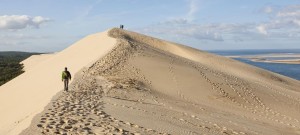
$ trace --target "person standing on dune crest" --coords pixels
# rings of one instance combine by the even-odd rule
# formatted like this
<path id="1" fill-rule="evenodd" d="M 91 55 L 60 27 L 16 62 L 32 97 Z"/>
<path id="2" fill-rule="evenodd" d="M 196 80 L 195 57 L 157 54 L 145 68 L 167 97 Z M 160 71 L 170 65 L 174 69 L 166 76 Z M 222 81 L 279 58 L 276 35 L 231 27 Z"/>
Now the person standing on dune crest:
<path id="1" fill-rule="evenodd" d="M 62 80 L 64 83 L 64 90 L 67 91 L 68 91 L 68 88 L 69 80 L 71 80 L 71 75 L 69 71 L 68 72 L 67 67 L 65 67 L 65 69 L 62 73 Z"/>

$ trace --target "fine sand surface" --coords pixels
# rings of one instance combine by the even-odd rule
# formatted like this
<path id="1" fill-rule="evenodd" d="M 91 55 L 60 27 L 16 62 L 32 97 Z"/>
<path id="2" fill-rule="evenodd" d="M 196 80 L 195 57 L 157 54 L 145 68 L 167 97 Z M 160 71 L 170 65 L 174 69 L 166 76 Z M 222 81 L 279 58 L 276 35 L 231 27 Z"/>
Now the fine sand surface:
<path id="1" fill-rule="evenodd" d="M 109 35 L 117 40 L 113 49 L 103 57 L 99 59 L 90 66 L 78 72 L 70 87 L 70 91 L 58 93 L 45 108 L 44 110 L 33 118 L 30 127 L 23 131 L 22 135 L 41 134 L 55 134 L 74 135 L 89 134 L 93 135 L 112 134 L 172 134 L 179 135 L 187 134 L 191 135 L 195 134 L 226 135 L 230 134 L 265 135 L 287 135 L 300 134 L 300 92 L 300 82 L 296 80 L 239 62 L 228 58 L 222 57 L 181 45 L 153 38 L 132 32 L 118 29 L 109 30 Z M 30 94 L 35 97 L 43 93 L 33 93 L 25 92 L 22 94 Z M 32 108 L 22 107 L 26 110 L 33 109 L 39 103 L 34 103 Z M 18 114 L 5 115 L 11 119 Z M 89 54 L 78 54 L 78 56 L 84 57 Z M 26 104 L 20 101 L 20 105 Z M 107 38 L 100 43 L 106 42 Z M 30 89 L 20 89 L 29 91 Z"/>
<path id="2" fill-rule="evenodd" d="M 34 67 L 38 65 L 44 61 L 52 57 L 53 56 L 55 56 L 55 53 L 51 54 L 45 54 L 33 55 L 26 59 L 21 62 L 21 63 L 25 65 L 24 66 L 23 70 L 27 72 L 28 71 Z"/>
<path id="3" fill-rule="evenodd" d="M 14 135 L 19 133 L 30 125 L 33 117 L 37 114 L 41 112 L 55 94 L 63 89 L 63 85 L 61 79 L 61 73 L 66 65 L 73 74 L 85 67 L 88 67 L 101 57 L 105 55 L 117 44 L 115 39 L 107 36 L 107 32 L 102 33 L 95 34 L 86 37 L 74 44 L 70 47 L 52 56 L 43 56 L 40 58 L 36 57 L 36 59 L 33 57 L 28 59 L 29 67 L 25 67 L 26 72 L 9 82 L 0 87 L 0 135 Z M 25 66 L 27 65 L 25 60 Z"/>

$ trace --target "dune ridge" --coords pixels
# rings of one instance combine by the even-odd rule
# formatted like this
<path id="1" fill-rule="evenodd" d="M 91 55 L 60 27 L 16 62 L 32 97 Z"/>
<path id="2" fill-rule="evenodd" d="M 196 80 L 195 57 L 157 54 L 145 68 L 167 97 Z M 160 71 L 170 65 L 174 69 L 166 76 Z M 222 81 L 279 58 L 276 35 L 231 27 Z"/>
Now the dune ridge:
<path id="1" fill-rule="evenodd" d="M 208 134 L 215 135 L 220 134 L 224 135 L 231 134 L 279 134 L 300 134 L 299 109 L 300 94 L 298 89 L 300 85 L 299 81 L 261 69 L 227 58 L 219 56 L 178 44 L 169 42 L 132 32 L 115 28 L 108 32 L 109 36 L 116 39 L 116 44 L 108 53 L 86 68 L 77 73 L 75 79 L 72 83 L 70 92 L 60 94 L 49 103 L 42 113 L 34 118 L 30 127 L 25 130 L 20 134 L 150 134 Z"/>

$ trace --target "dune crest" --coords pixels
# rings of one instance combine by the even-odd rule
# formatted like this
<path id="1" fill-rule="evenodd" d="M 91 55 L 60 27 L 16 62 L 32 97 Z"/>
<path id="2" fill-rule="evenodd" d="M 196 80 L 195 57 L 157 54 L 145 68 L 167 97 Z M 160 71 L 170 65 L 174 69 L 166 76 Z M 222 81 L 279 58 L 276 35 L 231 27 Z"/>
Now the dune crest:
<path id="1" fill-rule="evenodd" d="M 299 89 L 300 85 L 299 81 L 261 69 L 227 58 L 215 55 L 189 47 L 169 42 L 132 32 L 115 28 L 109 31 L 108 35 L 116 41 L 108 53 L 94 61 L 87 67 L 78 72 L 70 87 L 70 92 L 60 94 L 47 105 L 43 112 L 33 118 L 31 126 L 20 134 L 105 134 L 109 133 L 118 134 L 207 134 L 215 135 L 238 134 L 299 134 L 300 130 L 299 102 L 300 98 Z M 108 39 L 98 40 L 102 43 Z"/>

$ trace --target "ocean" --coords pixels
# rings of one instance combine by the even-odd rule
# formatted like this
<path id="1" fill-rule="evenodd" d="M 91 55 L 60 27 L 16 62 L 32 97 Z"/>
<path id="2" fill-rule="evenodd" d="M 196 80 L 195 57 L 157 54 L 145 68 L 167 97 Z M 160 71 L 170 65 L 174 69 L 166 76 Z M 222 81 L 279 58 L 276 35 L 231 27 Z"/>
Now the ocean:
<path id="1" fill-rule="evenodd" d="M 254 62 L 248 59 L 244 58 L 233 58 L 235 59 L 248 64 L 261 68 L 286 76 L 299 80 L 300 80 L 300 64 L 288 64 L 270 63 L 258 62 Z M 223 50 L 213 51 L 207 51 L 218 55 L 227 56 L 235 56 L 252 55 L 256 55 L 275 54 L 300 54 L 300 49 L 296 49 L 290 50 L 286 49 L 288 50 L 227 50 L 221 51 Z M 283 59 L 279 57 L 275 59 Z"/>

